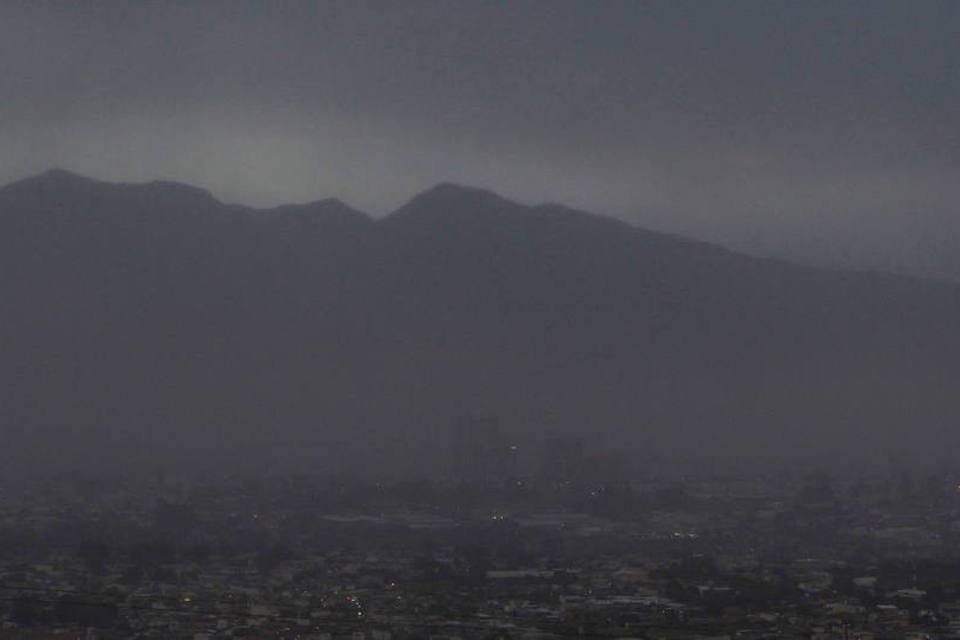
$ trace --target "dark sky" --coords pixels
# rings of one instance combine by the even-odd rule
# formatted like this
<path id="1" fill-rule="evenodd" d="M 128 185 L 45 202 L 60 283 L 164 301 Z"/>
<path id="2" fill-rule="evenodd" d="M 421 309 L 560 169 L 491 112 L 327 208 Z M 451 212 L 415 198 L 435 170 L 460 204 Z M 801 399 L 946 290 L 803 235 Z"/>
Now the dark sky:
<path id="1" fill-rule="evenodd" d="M 612 1 L 396 2 L 18 2 L 0 3 L 0 183 L 57 165 L 108 180 L 174 179 L 204 186 L 222 199 L 260 205 L 336 196 L 379 215 L 435 182 L 449 180 L 488 187 L 526 202 L 553 200 L 763 252 L 952 275 L 960 242 L 960 2 L 774 2 L 618 2 Z"/>

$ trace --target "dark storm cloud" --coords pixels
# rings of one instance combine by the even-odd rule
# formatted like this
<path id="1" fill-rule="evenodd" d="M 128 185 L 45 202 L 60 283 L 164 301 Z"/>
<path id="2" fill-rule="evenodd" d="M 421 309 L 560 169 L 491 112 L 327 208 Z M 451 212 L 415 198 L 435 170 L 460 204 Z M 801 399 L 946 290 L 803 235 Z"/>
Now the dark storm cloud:
<path id="1" fill-rule="evenodd" d="M 4 3 L 0 15 L 0 180 L 12 179 L 56 164 L 113 179 L 169 178 L 202 184 L 224 199 L 263 204 L 336 195 L 375 212 L 386 211 L 425 186 L 444 179 L 476 183 L 525 200 L 551 199 L 761 251 L 799 250 L 801 255 L 936 270 L 944 267 L 919 264 L 930 251 L 927 240 L 957 237 L 955 216 L 960 197 L 960 37 L 960 4 L 953 2 L 660 2 L 551 2 L 333 2 Z"/>

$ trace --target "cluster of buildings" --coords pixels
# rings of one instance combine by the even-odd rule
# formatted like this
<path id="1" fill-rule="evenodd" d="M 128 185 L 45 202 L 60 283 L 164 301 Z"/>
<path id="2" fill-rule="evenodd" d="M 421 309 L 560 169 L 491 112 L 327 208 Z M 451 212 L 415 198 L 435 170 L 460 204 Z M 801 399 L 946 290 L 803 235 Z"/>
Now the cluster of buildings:
<path id="1" fill-rule="evenodd" d="M 525 492 L 474 484 L 373 484 L 317 478 L 232 478 L 188 485 L 161 481 L 119 484 L 68 478 L 38 489 L 0 494 L 0 638 L 278 638 L 380 640 L 415 638 L 697 638 L 758 640 L 767 638 L 880 639 L 960 638 L 960 499 L 946 478 L 874 478 L 840 482 L 820 477 L 686 479 L 682 482 L 610 483 L 568 477 L 561 460 L 583 460 L 570 442 L 555 444 L 556 481 Z"/>

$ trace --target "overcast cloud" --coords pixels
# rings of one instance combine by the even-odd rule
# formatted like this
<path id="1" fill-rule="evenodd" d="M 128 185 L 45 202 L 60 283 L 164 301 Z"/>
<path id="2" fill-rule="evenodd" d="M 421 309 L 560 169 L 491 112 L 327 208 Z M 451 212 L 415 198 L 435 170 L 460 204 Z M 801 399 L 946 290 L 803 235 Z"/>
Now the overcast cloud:
<path id="1" fill-rule="evenodd" d="M 556 201 L 759 252 L 859 266 L 878 266 L 960 278 L 960 2 L 523 2 L 230 2 L 4 2 L 0 11 L 0 183 L 59 165 L 91 176 L 117 180 L 174 179 L 207 187 L 223 200 L 263 205 L 336 196 L 375 214 L 383 214 L 433 183 L 448 180 L 488 187 L 524 201 Z"/>

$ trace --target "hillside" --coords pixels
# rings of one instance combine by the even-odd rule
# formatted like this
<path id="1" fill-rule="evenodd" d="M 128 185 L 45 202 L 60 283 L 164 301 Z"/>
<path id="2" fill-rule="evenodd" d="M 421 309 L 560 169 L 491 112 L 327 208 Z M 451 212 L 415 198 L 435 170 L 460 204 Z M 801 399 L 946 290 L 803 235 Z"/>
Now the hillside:
<path id="1" fill-rule="evenodd" d="M 630 451 L 637 467 L 763 466 L 788 461 L 844 464 L 884 462 L 892 455 L 940 463 L 957 453 L 960 401 L 953 389 L 960 361 L 960 287 L 886 275 L 822 270 L 741 255 L 715 246 L 646 231 L 615 220 L 552 205 L 524 206 L 480 190 L 445 184 L 422 193 L 395 212 L 376 221 L 336 200 L 262 210 L 223 204 L 203 190 L 175 183 L 111 184 L 56 170 L 0 189 L 0 297 L 4 301 L 0 331 L 0 408 L 7 468 L 142 467 L 154 466 L 324 468 L 362 463 L 371 470 L 435 470 L 447 467 L 452 425 L 464 414 L 494 415 L 505 430 L 531 442 L 548 433 L 582 434 L 595 447 Z"/>

